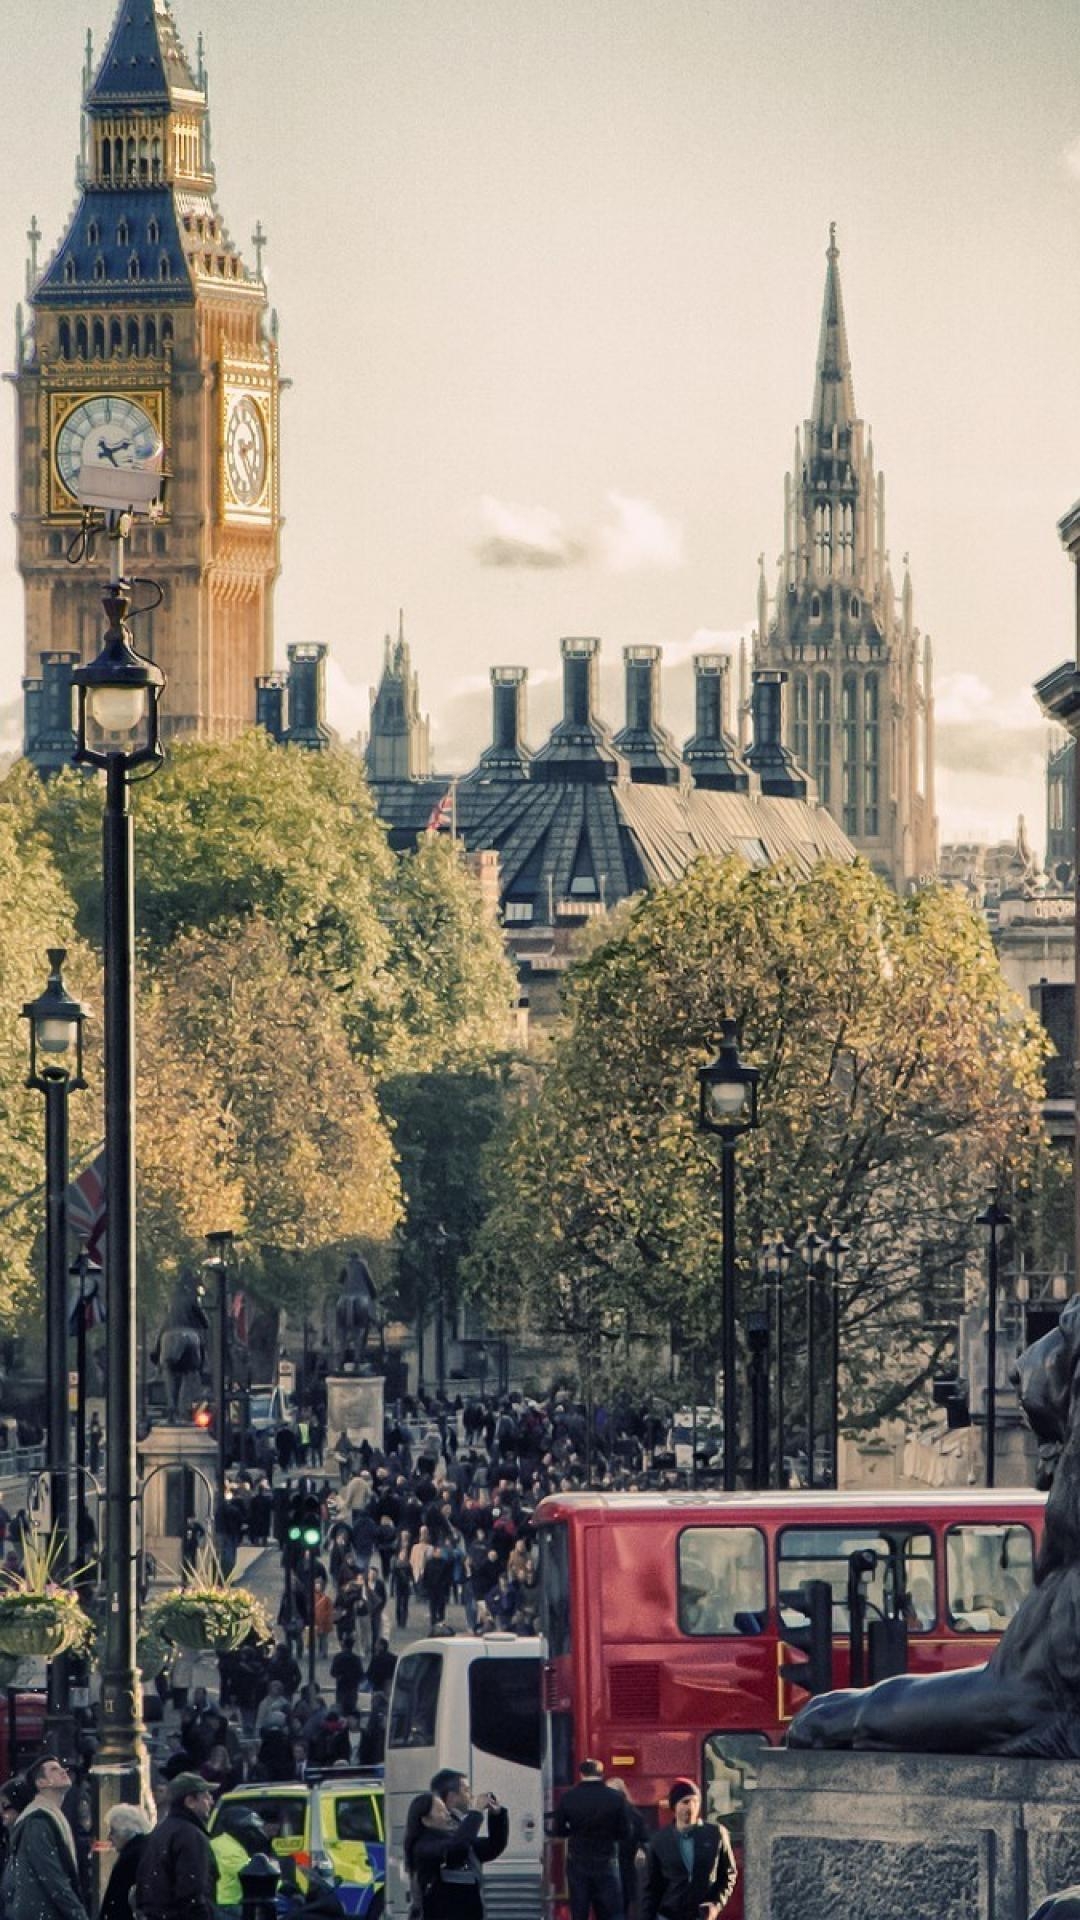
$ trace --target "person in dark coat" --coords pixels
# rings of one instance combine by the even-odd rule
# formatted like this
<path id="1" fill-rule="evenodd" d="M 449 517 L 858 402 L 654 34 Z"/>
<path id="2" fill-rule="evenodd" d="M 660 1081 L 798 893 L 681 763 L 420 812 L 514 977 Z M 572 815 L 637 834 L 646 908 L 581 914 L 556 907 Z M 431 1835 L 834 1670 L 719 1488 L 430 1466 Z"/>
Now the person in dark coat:
<path id="1" fill-rule="evenodd" d="M 737 1871 L 729 1837 L 723 1826 L 700 1822 L 701 1794 L 695 1782 L 683 1778 L 673 1783 L 668 1798 L 675 1822 L 652 1835 L 647 1852 L 645 1888 L 641 1906 L 641 1920 L 700 1920 L 718 1920 L 734 1889 Z"/>
<path id="2" fill-rule="evenodd" d="M 458 1815 L 436 1791 L 416 1797 L 408 1813 L 403 1851 L 406 1867 L 419 1893 L 423 1920 L 483 1920 L 482 1863 L 504 1851 L 508 1834 L 508 1815 L 496 1807 L 491 1795 L 483 1796 L 476 1806 Z M 449 1776 L 460 1783 L 456 1797 L 469 1799 L 463 1776 Z M 490 1836 L 482 1841 L 479 1836 L 487 1812 Z"/>
<path id="3" fill-rule="evenodd" d="M 618 1844 L 618 1865 L 626 1920 L 636 1920 L 638 1909 L 638 1882 L 637 1863 L 638 1855 L 644 1851 L 648 1838 L 648 1831 L 642 1813 L 631 1803 L 625 1779 L 620 1776 L 609 1776 L 606 1784 L 625 1801 L 630 1825 L 629 1834 Z"/>
<path id="4" fill-rule="evenodd" d="M 135 1904 L 139 1915 L 148 1920 L 213 1920 L 217 1867 L 206 1829 L 215 1789 L 195 1773 L 179 1774 L 168 1784 L 168 1812 L 148 1837 L 137 1867 Z"/>
<path id="5" fill-rule="evenodd" d="M 9 1864 L 11 1888 L 6 1910 L 7 1920 L 88 1920 L 81 1893 L 74 1835 L 61 1809 L 72 1784 L 71 1776 L 56 1756 L 45 1753 L 27 1771 L 27 1780 L 35 1795 L 16 1820 L 11 1835 Z"/>
<path id="6" fill-rule="evenodd" d="M 107 1837 L 117 1856 L 100 1907 L 99 1920 L 131 1920 L 130 1894 L 135 1884 L 138 1866 L 152 1824 L 141 1807 L 122 1803 L 112 1809 L 108 1818 Z"/>
<path id="7" fill-rule="evenodd" d="M 627 1801 L 604 1782 L 602 1762 L 587 1758 L 581 1762 L 579 1782 L 565 1793 L 556 1809 L 554 1827 L 556 1836 L 567 1838 L 567 1875 L 572 1920 L 624 1920 L 624 1905 L 618 1853 L 631 1840 L 631 1826 Z"/>

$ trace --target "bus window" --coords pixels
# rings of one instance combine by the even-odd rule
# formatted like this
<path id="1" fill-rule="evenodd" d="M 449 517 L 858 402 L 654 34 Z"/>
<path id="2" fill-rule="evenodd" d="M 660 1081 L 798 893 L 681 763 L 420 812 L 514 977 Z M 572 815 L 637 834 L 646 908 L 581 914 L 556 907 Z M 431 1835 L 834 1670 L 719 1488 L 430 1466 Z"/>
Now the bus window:
<path id="1" fill-rule="evenodd" d="M 539 1629 L 545 1641 L 548 1656 L 552 1658 L 568 1655 L 571 1651 L 568 1529 L 564 1525 L 544 1527 L 540 1533 L 539 1595 Z"/>
<path id="2" fill-rule="evenodd" d="M 704 1819 L 722 1823 L 728 1830 L 734 1845 L 741 1846 L 743 1841 L 744 1813 L 747 1792 L 756 1785 L 756 1759 L 760 1750 L 768 1745 L 765 1734 L 746 1732 L 738 1733 L 718 1732 L 706 1737 L 703 1747 Z"/>
<path id="3" fill-rule="evenodd" d="M 767 1604 L 765 1538 L 756 1528 L 726 1526 L 685 1529 L 678 1538 L 678 1609 L 680 1630 L 692 1635 L 753 1634 L 762 1632 Z"/>
<path id="4" fill-rule="evenodd" d="M 1026 1526 L 1013 1523 L 971 1523 L 950 1527 L 946 1535 L 946 1559 L 948 1622 L 958 1632 L 999 1632 L 1008 1625 L 1033 1583 L 1033 1549 L 1031 1533 Z"/>
<path id="5" fill-rule="evenodd" d="M 877 1556 L 876 1568 L 864 1588 L 871 1616 L 903 1614 L 911 1634 L 926 1632 L 933 1626 L 937 1612 L 932 1534 L 923 1529 L 884 1531 L 875 1527 L 821 1527 L 810 1529 L 784 1529 L 779 1540 L 778 1589 L 794 1588 L 809 1580 L 825 1580 L 833 1590 L 833 1632 L 846 1635 L 849 1631 L 847 1604 L 849 1556 L 857 1550 L 872 1549 Z M 784 1627 L 804 1624 L 803 1616 L 781 1608 L 781 1622 Z M 904 1598 L 898 1603 L 896 1588 L 899 1581 Z"/>
<path id="6" fill-rule="evenodd" d="M 468 1677 L 472 1747 L 497 1759 L 538 1770 L 541 1764 L 541 1742 L 540 1663 L 535 1657 L 479 1658 L 470 1665 Z"/>
<path id="7" fill-rule="evenodd" d="M 388 1745 L 393 1748 L 432 1747 L 436 1744 L 436 1726 L 443 1657 L 432 1651 L 402 1656 L 395 1674 L 392 1711 L 388 1734 Z"/>

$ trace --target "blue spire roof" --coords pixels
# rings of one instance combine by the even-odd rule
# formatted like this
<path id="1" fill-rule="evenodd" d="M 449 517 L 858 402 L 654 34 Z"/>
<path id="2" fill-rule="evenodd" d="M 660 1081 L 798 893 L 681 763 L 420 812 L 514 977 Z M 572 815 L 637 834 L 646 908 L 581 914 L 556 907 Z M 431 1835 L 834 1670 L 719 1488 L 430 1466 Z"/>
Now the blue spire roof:
<path id="1" fill-rule="evenodd" d="M 35 304 L 66 305 L 76 298 L 92 304 L 191 304 L 195 296 L 172 192 L 164 187 L 114 190 L 86 188 L 64 238 L 34 291 Z"/>
<path id="2" fill-rule="evenodd" d="M 185 54 L 167 0 L 120 0 L 120 7 L 101 62 L 84 101 L 88 111 L 114 111 L 127 104 L 145 110 L 167 110 L 176 91 L 198 94 L 202 91 Z"/>

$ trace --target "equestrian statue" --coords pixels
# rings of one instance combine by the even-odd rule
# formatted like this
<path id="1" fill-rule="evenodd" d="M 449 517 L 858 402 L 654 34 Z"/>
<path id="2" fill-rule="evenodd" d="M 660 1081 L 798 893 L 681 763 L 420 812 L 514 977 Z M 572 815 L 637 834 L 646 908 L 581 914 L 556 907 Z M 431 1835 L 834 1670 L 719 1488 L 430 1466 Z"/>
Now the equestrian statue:
<path id="1" fill-rule="evenodd" d="M 379 1304 L 375 1286 L 368 1264 L 357 1252 L 351 1252 L 339 1277 L 340 1291 L 335 1313 L 339 1365 L 360 1370 L 369 1364 L 368 1351 L 373 1331 L 376 1336 L 375 1351 L 380 1366 L 385 1365 L 384 1314 Z"/>
<path id="2" fill-rule="evenodd" d="M 151 1361 L 161 1369 L 166 1385 L 167 1421 L 175 1423 L 188 1417 L 205 1374 L 206 1348 L 209 1321 L 203 1306 L 197 1277 L 189 1268 L 181 1272 L 172 1294 L 166 1320 L 150 1353 Z"/>

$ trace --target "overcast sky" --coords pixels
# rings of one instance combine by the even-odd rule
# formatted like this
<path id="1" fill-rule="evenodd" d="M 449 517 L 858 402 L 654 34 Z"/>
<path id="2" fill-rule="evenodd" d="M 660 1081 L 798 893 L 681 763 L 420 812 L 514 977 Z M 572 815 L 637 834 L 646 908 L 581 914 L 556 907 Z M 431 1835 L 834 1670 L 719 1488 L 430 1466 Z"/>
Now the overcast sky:
<path id="1" fill-rule="evenodd" d="M 1080 492 L 1080 78 L 1073 0 L 532 0 L 173 0 L 188 52 L 205 32 L 221 212 L 246 251 L 257 217 L 271 235 L 265 262 L 289 379 L 283 430 L 284 570 L 277 592 L 278 643 L 324 638 L 332 645 L 331 718 L 347 736 L 364 726 L 383 641 L 402 605 L 440 766 L 467 766 L 488 735 L 488 667 L 527 664 L 534 744 L 557 715 L 559 635 L 600 634 L 606 716 L 621 725 L 621 647 L 655 641 L 666 649 L 665 717 L 681 739 L 691 730 L 690 653 L 750 630 L 760 550 L 773 588 L 793 430 L 810 406 L 829 221 L 836 219 L 857 402 L 886 477 L 887 539 L 896 571 L 910 552 L 917 623 L 933 637 L 938 679 L 938 790 L 943 838 L 1010 835 L 1020 809 L 1042 845 L 1044 736 L 1030 682 L 1073 651 L 1071 574 L 1055 525 Z M 0 0 L 5 65 L 4 194 L 0 203 L 0 308 L 13 318 L 2 360 L 9 367 L 31 213 L 53 248 L 71 209 L 85 27 L 101 52 L 114 0 Z M 22 663 L 22 591 L 13 565 L 13 400 L 0 401 L 0 709 L 14 734 Z"/>

